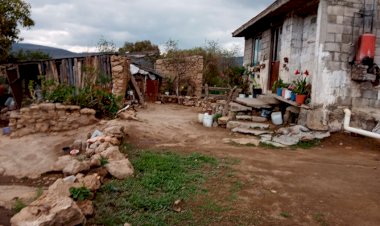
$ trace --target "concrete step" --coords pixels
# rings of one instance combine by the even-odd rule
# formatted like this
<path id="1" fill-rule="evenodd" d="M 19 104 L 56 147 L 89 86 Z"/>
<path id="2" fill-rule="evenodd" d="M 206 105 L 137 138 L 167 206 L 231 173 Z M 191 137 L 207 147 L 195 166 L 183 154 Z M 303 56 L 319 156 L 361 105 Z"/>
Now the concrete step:
<path id="1" fill-rule="evenodd" d="M 248 122 L 246 121 L 229 121 L 227 124 L 227 129 L 233 129 L 238 127 L 242 128 L 253 129 L 269 129 L 270 125 L 265 123 Z"/>
<path id="2" fill-rule="evenodd" d="M 232 128 L 232 132 L 236 133 L 247 134 L 251 135 L 258 136 L 265 134 L 272 134 L 273 132 L 266 130 L 261 130 L 245 128 L 238 127 L 233 129 Z"/>
<path id="3" fill-rule="evenodd" d="M 235 112 L 239 112 L 252 111 L 252 107 L 243 106 L 243 105 L 233 102 L 230 102 L 229 107 L 230 105 L 230 111 Z"/>
<path id="4" fill-rule="evenodd" d="M 246 106 L 258 109 L 267 108 L 271 108 L 272 106 L 266 102 L 262 100 L 254 98 L 238 98 L 234 101 L 237 103 Z"/>

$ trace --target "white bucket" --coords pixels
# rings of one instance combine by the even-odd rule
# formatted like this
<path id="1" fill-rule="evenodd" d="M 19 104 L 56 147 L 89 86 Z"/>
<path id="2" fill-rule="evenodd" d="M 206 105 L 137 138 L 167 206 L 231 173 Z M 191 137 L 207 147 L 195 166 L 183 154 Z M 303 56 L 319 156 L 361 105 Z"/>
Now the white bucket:
<path id="1" fill-rule="evenodd" d="M 199 123 L 203 123 L 204 114 L 203 113 L 199 113 L 198 116 L 198 121 Z"/>
<path id="2" fill-rule="evenodd" d="M 209 115 L 207 112 L 205 115 L 204 113 L 203 122 L 203 126 L 210 128 L 212 127 L 213 121 L 213 115 Z"/>
<path id="3" fill-rule="evenodd" d="M 289 100 L 290 98 L 291 100 L 291 95 L 292 91 L 287 89 L 285 90 L 285 94 L 284 98 Z"/>
<path id="4" fill-rule="evenodd" d="M 244 94 L 239 94 L 239 98 L 246 98 L 246 95 Z"/>
<path id="5" fill-rule="evenodd" d="M 275 125 L 282 125 L 283 123 L 282 115 L 281 112 L 273 112 L 271 115 L 272 123 Z"/>
<path id="6" fill-rule="evenodd" d="M 253 98 L 253 95 L 249 95 L 248 98 Z"/>

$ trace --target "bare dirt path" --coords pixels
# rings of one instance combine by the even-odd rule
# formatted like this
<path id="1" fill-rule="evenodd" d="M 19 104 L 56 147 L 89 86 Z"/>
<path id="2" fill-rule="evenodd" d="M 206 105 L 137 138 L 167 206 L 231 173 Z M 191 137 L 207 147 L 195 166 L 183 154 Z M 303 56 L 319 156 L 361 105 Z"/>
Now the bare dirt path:
<path id="1" fill-rule="evenodd" d="M 152 147 L 171 148 L 175 150 L 190 152 L 198 151 L 219 157 L 237 159 L 240 163 L 235 166 L 243 185 L 242 189 L 239 195 L 242 201 L 240 205 L 241 210 L 248 213 L 256 210 L 264 215 L 264 224 L 273 225 L 380 225 L 380 141 L 361 137 L 354 137 L 342 134 L 337 134 L 323 142 L 320 146 L 308 150 L 278 149 L 266 149 L 258 147 L 240 147 L 222 143 L 223 138 L 234 136 L 228 130 L 219 128 L 206 128 L 197 123 L 197 116 L 195 108 L 185 108 L 175 105 L 150 105 L 147 109 L 141 110 L 137 114 L 144 122 L 128 122 L 126 126 L 132 143 L 142 147 Z M 290 215 L 285 217 L 280 215 Z"/>
<path id="2" fill-rule="evenodd" d="M 137 147 L 148 148 L 157 148 L 173 150 L 180 152 L 200 152 L 220 158 L 230 158 L 236 160 L 237 164 L 233 166 L 242 185 L 239 192 L 239 201 L 234 208 L 240 209 L 235 216 L 247 216 L 252 215 L 253 219 L 259 218 L 259 223 L 253 223 L 249 225 L 380 225 L 380 142 L 376 140 L 339 134 L 333 136 L 325 141 L 319 146 L 308 150 L 280 149 L 267 149 L 260 147 L 252 147 L 224 144 L 222 140 L 236 135 L 231 134 L 228 130 L 220 128 L 206 128 L 197 123 L 197 112 L 195 108 L 188 108 L 176 105 L 164 105 L 150 104 L 148 108 L 139 110 L 138 116 L 143 122 L 115 120 L 108 123 L 124 124 L 128 132 L 128 141 Z M 104 122 L 77 130 L 45 136 L 40 134 L 27 136 L 19 139 L 11 139 L 0 136 L 0 167 L 5 168 L 5 174 L 21 177 L 27 176 L 33 177 L 48 171 L 61 152 L 62 147 L 70 144 L 76 139 L 85 137 L 87 133 L 97 128 L 103 128 Z M 215 190 L 222 186 L 226 186 L 222 180 L 210 185 Z"/>

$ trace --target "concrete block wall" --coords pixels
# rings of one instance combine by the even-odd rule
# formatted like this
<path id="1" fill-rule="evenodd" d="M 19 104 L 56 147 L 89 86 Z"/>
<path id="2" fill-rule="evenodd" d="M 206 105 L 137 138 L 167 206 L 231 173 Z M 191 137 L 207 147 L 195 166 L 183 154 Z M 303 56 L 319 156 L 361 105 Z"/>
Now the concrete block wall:
<path id="1" fill-rule="evenodd" d="M 247 38 L 245 41 L 244 53 L 243 66 L 250 65 L 251 65 L 252 61 L 252 57 L 253 51 L 252 53 L 253 43 L 253 38 Z"/>
<path id="2" fill-rule="evenodd" d="M 346 0 L 342 1 L 328 0 L 321 0 L 318 13 L 317 48 L 316 47 L 318 67 L 314 71 L 313 86 L 312 103 L 315 106 L 351 106 L 354 108 L 378 108 L 380 105 L 378 91 L 369 83 L 358 82 L 351 79 L 351 65 L 348 63 L 354 59 L 357 47 L 357 42 L 360 35 L 365 31 L 369 31 L 369 27 L 365 25 L 365 29 L 363 32 L 363 25 L 364 19 L 360 17 L 358 13 L 366 6 L 366 9 L 371 9 L 372 0 L 366 0 L 365 3 L 361 0 Z M 377 45 L 375 62 L 380 65 L 380 19 L 379 15 L 380 5 L 380 0 L 376 0 L 377 7 L 374 25 L 374 33 L 377 34 Z"/>

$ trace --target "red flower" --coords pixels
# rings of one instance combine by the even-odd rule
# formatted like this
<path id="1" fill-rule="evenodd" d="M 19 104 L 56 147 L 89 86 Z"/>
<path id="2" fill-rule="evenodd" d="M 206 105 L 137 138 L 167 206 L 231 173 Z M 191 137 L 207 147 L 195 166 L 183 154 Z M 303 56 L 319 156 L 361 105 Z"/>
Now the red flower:
<path id="1" fill-rule="evenodd" d="M 300 73 L 301 72 L 297 69 L 294 73 L 295 75 L 299 75 Z"/>
<path id="2" fill-rule="evenodd" d="M 305 72 L 303 74 L 306 76 L 310 75 L 309 74 L 308 70 L 305 70 Z"/>

